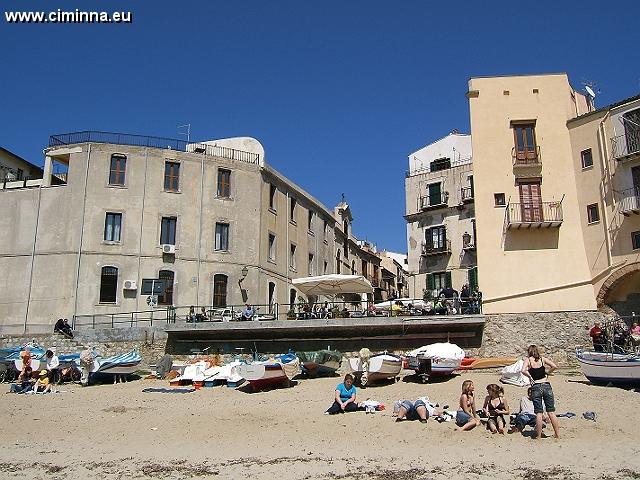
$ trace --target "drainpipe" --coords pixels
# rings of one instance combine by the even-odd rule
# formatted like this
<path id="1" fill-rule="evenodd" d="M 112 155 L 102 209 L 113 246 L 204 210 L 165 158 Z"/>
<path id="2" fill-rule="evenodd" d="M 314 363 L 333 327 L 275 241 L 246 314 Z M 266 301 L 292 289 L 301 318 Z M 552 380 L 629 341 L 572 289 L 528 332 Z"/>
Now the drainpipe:
<path id="1" fill-rule="evenodd" d="M 148 157 L 148 148 L 145 148 L 145 163 L 143 183 L 143 192 L 141 210 L 141 216 L 139 232 L 139 242 L 138 265 L 137 279 L 141 289 L 142 288 L 141 269 L 142 245 L 143 237 L 144 213 L 145 211 L 146 191 L 147 181 Z M 136 302 L 136 310 L 140 310 L 140 295 L 138 295 Z M 153 283 L 152 285 L 152 295 L 153 293 Z"/>
<path id="2" fill-rule="evenodd" d="M 203 201 L 204 179 L 204 159 L 205 155 L 201 155 L 201 181 L 200 190 L 199 213 L 198 240 L 197 253 L 197 265 L 196 288 L 196 305 L 200 305 L 199 296 L 200 275 L 201 259 L 202 227 Z"/>
<path id="3" fill-rule="evenodd" d="M 77 316 L 78 300 L 78 293 L 81 258 L 81 253 L 83 241 L 86 210 L 87 188 L 88 179 L 90 167 L 91 145 L 90 142 L 88 145 L 84 184 L 83 190 L 82 215 L 80 229 L 80 237 L 78 246 L 76 268 L 76 277 L 74 299 L 73 321 L 75 322 L 76 314 Z"/>
<path id="4" fill-rule="evenodd" d="M 609 268 L 612 264 L 611 243 L 609 233 L 609 220 L 608 211 L 606 207 L 605 194 L 606 194 L 604 180 L 607 179 L 612 183 L 612 175 L 609 174 L 608 153 L 606 138 L 605 122 L 610 115 L 608 111 L 598 126 L 598 141 L 602 153 L 600 157 L 601 168 L 603 173 L 602 181 L 600 185 L 600 191 L 603 207 L 603 225 L 606 248 L 607 256 L 607 265 Z M 613 196 L 613 188 L 611 188 L 612 191 L 613 201 L 615 204 L 615 196 Z"/>
<path id="5" fill-rule="evenodd" d="M 285 247 L 286 247 L 285 263 L 287 283 L 286 294 L 286 298 L 290 299 L 290 260 L 289 255 L 290 255 L 289 232 L 289 213 L 290 203 L 289 192 L 287 188 L 286 196 L 285 215 L 284 214 L 286 229 L 286 243 Z M 289 305 L 289 309 L 287 311 L 291 309 L 293 305 Z"/>
<path id="6" fill-rule="evenodd" d="M 39 223 L 39 218 L 41 203 L 41 194 L 43 185 L 42 182 L 38 191 L 38 195 L 36 215 L 36 220 L 34 232 L 33 245 L 31 255 L 31 260 L 29 278 L 26 308 L 24 322 L 23 333 L 27 333 L 27 324 L 30 304 L 31 296 L 33 274 L 35 257 L 36 246 L 38 229 Z"/>

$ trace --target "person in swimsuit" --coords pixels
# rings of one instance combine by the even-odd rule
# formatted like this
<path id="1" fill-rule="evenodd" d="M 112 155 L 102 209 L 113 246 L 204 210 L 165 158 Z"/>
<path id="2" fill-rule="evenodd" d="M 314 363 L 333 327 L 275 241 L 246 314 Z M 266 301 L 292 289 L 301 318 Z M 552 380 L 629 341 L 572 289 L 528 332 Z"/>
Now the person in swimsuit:
<path id="1" fill-rule="evenodd" d="M 527 351 L 527 357 L 524 362 L 522 372 L 530 380 L 532 389 L 532 401 L 534 405 L 534 412 L 536 416 L 536 439 L 541 439 L 542 433 L 543 415 L 546 409 L 547 414 L 554 430 L 554 436 L 559 439 L 559 424 L 555 412 L 555 402 L 552 387 L 548 380 L 547 375 L 557 369 L 557 365 L 547 358 L 541 357 L 537 345 L 530 345 Z"/>
<path id="2" fill-rule="evenodd" d="M 470 380 L 465 380 L 462 385 L 462 393 L 459 402 L 459 409 L 456 415 L 456 424 L 459 428 L 459 431 L 468 431 L 481 424 L 476 412 L 474 393 L 474 383 Z"/>
<path id="3" fill-rule="evenodd" d="M 505 416 L 510 414 L 508 403 L 504 397 L 504 389 L 500 386 L 496 384 L 491 384 L 487 386 L 488 394 L 484 402 L 483 409 L 488 418 L 487 423 L 487 429 L 491 431 L 493 435 L 496 433 L 505 434 Z"/>

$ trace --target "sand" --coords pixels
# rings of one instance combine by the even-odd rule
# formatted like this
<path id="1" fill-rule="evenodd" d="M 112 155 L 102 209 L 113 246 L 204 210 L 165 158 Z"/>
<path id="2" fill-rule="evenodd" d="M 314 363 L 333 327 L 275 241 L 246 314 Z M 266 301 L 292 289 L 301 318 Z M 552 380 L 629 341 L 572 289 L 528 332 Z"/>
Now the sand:
<path id="1" fill-rule="evenodd" d="M 146 478 L 287 479 L 440 479 L 463 478 L 524 479 L 609 479 L 640 478 L 640 394 L 631 390 L 590 385 L 580 374 L 557 374 L 552 380 L 559 413 L 569 411 L 579 414 L 573 419 L 560 419 L 562 439 L 546 438 L 536 441 L 525 435 L 492 435 L 482 427 L 466 433 L 455 432 L 453 423 L 394 422 L 392 405 L 396 400 L 427 395 L 441 404 L 456 405 L 462 380 L 469 378 L 475 382 L 480 403 L 486 384 L 497 382 L 498 374 L 476 372 L 452 377 L 446 381 L 424 385 L 406 380 L 359 390 L 359 400 L 370 398 L 386 403 L 388 410 L 371 415 L 361 412 L 332 416 L 321 414 L 331 403 L 338 378 L 300 380 L 294 387 L 250 394 L 224 387 L 206 388 L 189 394 L 143 393 L 145 387 L 169 387 L 166 381 L 140 380 L 124 384 L 83 387 L 65 384 L 66 393 L 51 395 L 0 395 L 2 426 L 0 434 L 0 478 L 102 479 Z M 512 407 L 516 407 L 525 389 L 506 385 L 506 396 Z M 581 414 L 589 409 L 598 413 L 596 423 L 581 418 Z"/>

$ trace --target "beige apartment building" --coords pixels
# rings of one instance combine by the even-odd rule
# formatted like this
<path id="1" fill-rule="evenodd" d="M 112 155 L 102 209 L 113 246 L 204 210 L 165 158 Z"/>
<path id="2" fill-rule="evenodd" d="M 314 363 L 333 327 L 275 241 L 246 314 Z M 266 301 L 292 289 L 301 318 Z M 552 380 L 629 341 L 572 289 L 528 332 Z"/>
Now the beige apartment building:
<path id="1" fill-rule="evenodd" d="M 162 138 L 93 132 L 51 136 L 42 178 L 30 184 L 0 190 L 1 223 L 0 266 L 7 286 L 0 291 L 0 320 L 4 332 L 48 331 L 57 318 L 101 314 L 106 316 L 151 309 L 146 302 L 156 294 L 159 307 L 197 305 L 219 307 L 249 303 L 260 306 L 260 313 L 286 313 L 286 304 L 295 302 L 299 295 L 291 283 L 292 278 L 336 272 L 343 247 L 343 224 L 337 225 L 334 213 L 311 195 L 265 163 L 265 149 L 253 138 L 226 139 L 198 144 Z M 363 262 L 376 263 L 369 253 L 351 247 L 353 238 L 348 231 L 346 245 L 357 266 Z M 63 181 L 53 174 L 59 164 L 68 172 Z"/>
<path id="2" fill-rule="evenodd" d="M 473 173 L 478 245 L 478 260 L 484 313 L 511 313 L 594 310 L 603 303 L 626 300 L 629 293 L 638 291 L 638 240 L 635 232 L 640 231 L 639 217 L 636 213 L 638 148 L 637 138 L 638 98 L 594 112 L 591 99 L 572 88 L 566 74 L 548 74 L 502 77 L 472 78 L 469 82 L 469 100 L 474 164 Z"/>
<path id="3" fill-rule="evenodd" d="M 476 234 L 474 200 L 475 193 L 471 141 L 471 135 L 453 132 L 445 137 L 409 155 L 409 169 L 405 181 L 408 256 L 408 268 L 411 278 L 408 287 L 409 297 L 422 299 L 426 292 L 435 297 L 444 286 L 450 286 L 459 292 L 465 283 L 473 287 L 477 284 L 478 272 L 476 257 Z"/>

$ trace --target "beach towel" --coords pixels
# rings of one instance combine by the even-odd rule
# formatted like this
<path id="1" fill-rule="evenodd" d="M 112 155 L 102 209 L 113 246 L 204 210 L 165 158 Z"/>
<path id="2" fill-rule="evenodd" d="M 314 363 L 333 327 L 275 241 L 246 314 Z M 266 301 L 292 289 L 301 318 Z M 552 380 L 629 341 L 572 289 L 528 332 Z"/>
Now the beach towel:
<path id="1" fill-rule="evenodd" d="M 503 368 L 501 372 L 502 374 L 500 381 L 503 383 L 510 384 L 522 387 L 530 385 L 530 380 L 522 373 L 522 369 L 524 362 L 522 358 L 513 364 Z"/>
<path id="2" fill-rule="evenodd" d="M 144 393 L 174 393 L 182 394 L 194 392 L 196 388 L 146 388 L 141 391 Z"/>

